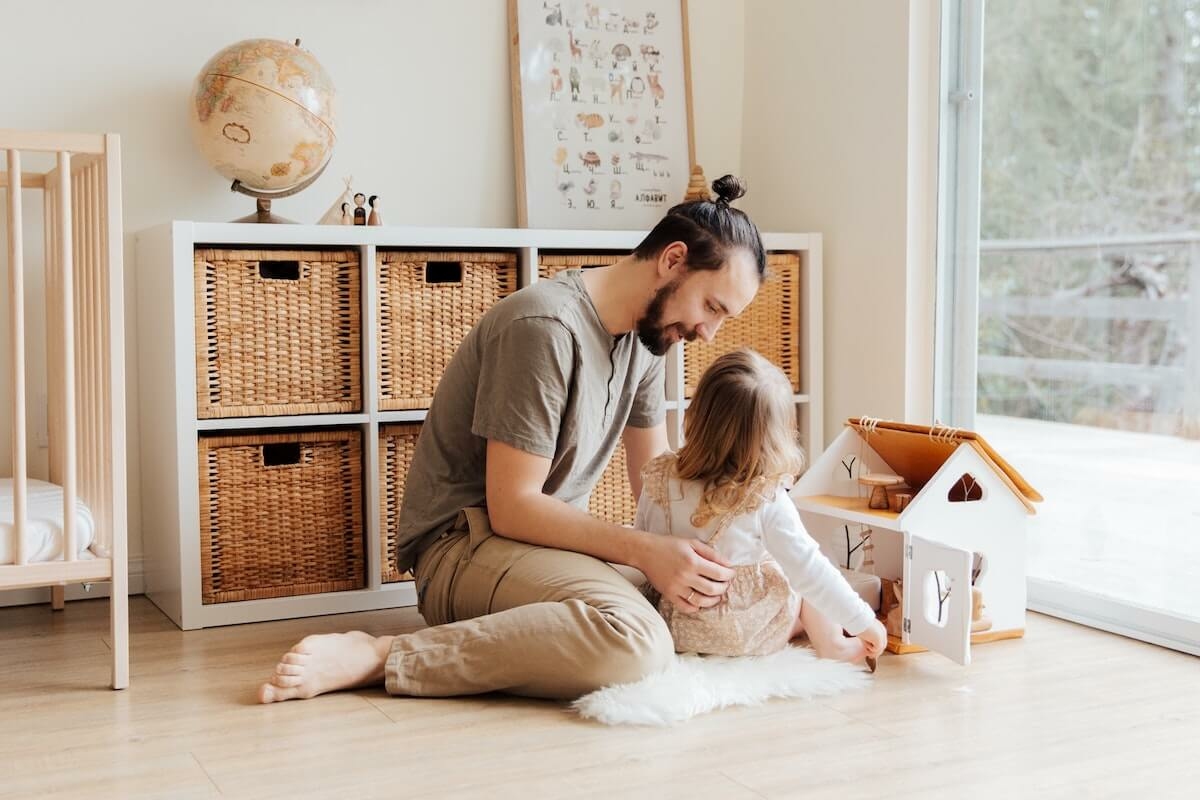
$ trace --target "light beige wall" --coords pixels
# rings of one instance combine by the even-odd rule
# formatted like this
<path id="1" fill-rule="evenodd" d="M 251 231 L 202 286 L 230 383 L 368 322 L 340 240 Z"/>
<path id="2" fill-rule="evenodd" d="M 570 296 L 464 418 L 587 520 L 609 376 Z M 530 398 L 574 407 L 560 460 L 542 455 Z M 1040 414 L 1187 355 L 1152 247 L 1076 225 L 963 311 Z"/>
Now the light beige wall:
<path id="1" fill-rule="evenodd" d="M 933 421 L 935 389 L 934 385 L 935 331 L 939 197 L 939 119 L 941 110 L 940 3 L 936 0 L 910 0 L 908 43 L 909 49 L 906 219 L 907 248 L 906 283 L 906 306 L 905 421 L 927 425 Z"/>
<path id="2" fill-rule="evenodd" d="M 931 271 L 929 220 L 908 217 L 910 174 L 908 170 L 910 111 L 909 91 L 910 45 L 910 3 L 897 0 L 749 0 L 746 6 L 746 82 L 742 164 L 752 183 L 744 205 L 763 229 L 814 231 L 824 234 L 824 272 L 826 441 L 831 440 L 847 417 L 862 414 L 893 419 L 920 418 L 921 377 L 916 378 L 906 410 L 906 366 L 915 366 L 923 350 L 906 351 L 908 291 L 916 288 L 916 273 Z M 929 191 L 928 181 L 915 189 L 918 194 Z M 926 327 L 913 320 L 923 336 Z"/>
<path id="3" fill-rule="evenodd" d="M 379 195 L 388 224 L 502 227 L 516 225 L 506 0 L 354 0 L 208 0 L 204 3 L 116 0 L 101 3 L 76 0 L 65 3 L 22 3 L 19 16 L 0 8 L 0 28 L 15 32 L 0 49 L 1 127 L 47 130 L 117 132 L 123 139 L 126 254 L 132 260 L 134 232 L 173 219 L 224 221 L 252 212 L 253 200 L 229 192 L 227 182 L 208 167 L 192 145 L 186 106 L 194 76 L 211 55 L 232 42 L 251 37 L 300 38 L 329 71 L 340 96 L 340 136 L 332 162 L 320 180 L 301 194 L 274 204 L 277 214 L 303 222 L 315 221 L 342 191 L 341 176 L 354 175 L 356 188 Z M 741 170 L 744 3 L 740 0 L 690 0 L 697 155 L 711 175 Z M 26 217 L 30 329 L 40 324 L 40 196 Z M 45 453 L 35 443 L 45 439 L 45 376 L 31 366 L 29 395 L 33 471 L 44 469 Z M 132 280 L 128 286 L 130 458 L 138 454 L 135 336 L 155 334 L 137 329 Z M 139 473 L 135 460 L 130 465 L 131 557 L 136 565 L 141 553 Z M 0 474 L 8 474 L 9 430 L 0 424 Z M 0 367 L 7 366 L 8 327 L 0 327 Z M 0 420 L 9 420 L 8 401 L 0 391 Z"/>
<path id="4" fill-rule="evenodd" d="M 746 46 L 744 2 L 729 3 L 722 0 L 689 0 L 689 9 L 696 160 L 704 169 L 709 181 L 727 173 L 742 174 L 744 162 L 742 150 L 743 134 L 743 102 Z"/>

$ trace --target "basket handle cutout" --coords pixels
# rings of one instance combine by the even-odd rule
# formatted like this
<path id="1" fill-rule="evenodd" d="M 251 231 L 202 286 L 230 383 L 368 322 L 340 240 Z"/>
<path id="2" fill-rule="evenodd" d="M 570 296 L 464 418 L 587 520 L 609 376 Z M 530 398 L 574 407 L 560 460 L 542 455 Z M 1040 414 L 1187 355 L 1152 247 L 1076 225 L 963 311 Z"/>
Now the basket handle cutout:
<path id="1" fill-rule="evenodd" d="M 259 276 L 267 280 L 288 280 L 295 281 L 300 279 L 301 275 L 300 262 L 296 260 L 282 260 L 278 261 L 259 261 Z"/>
<path id="2" fill-rule="evenodd" d="M 302 452 L 300 443 L 296 442 L 262 444 L 262 458 L 264 467 L 287 466 L 300 464 Z"/>
<path id="3" fill-rule="evenodd" d="M 455 261 L 430 261 L 425 264 L 425 280 L 427 284 L 446 283 L 462 283 L 463 277 L 463 266 L 461 262 Z"/>

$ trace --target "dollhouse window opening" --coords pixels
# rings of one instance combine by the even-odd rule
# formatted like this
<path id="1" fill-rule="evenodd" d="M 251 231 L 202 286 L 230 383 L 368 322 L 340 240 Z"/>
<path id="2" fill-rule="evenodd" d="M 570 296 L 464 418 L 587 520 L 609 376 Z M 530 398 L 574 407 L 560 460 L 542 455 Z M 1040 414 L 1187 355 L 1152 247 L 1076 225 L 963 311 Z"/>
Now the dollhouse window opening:
<path id="1" fill-rule="evenodd" d="M 947 495 L 947 500 L 952 503 L 963 502 L 975 502 L 983 499 L 983 486 L 969 473 L 964 473 L 951 487 Z"/>
<path id="2" fill-rule="evenodd" d="M 925 582 L 927 590 L 926 596 L 933 599 L 934 603 L 926 602 L 924 611 L 926 619 L 929 623 L 944 628 L 948 620 L 947 606 L 951 593 L 951 587 L 948 575 L 943 570 L 935 570 L 927 573 Z"/>

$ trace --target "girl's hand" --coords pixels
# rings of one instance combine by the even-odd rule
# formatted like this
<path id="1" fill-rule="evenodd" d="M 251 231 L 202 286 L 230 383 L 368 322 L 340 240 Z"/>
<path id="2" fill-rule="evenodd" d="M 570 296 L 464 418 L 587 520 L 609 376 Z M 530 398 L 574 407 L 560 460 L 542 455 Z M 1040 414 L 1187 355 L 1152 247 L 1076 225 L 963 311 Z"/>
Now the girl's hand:
<path id="1" fill-rule="evenodd" d="M 709 545 L 698 540 L 649 534 L 638 564 L 633 565 L 642 571 L 657 591 L 684 613 L 693 613 L 718 604 L 727 590 L 734 573 L 727 562 Z"/>
<path id="2" fill-rule="evenodd" d="M 869 627 L 856 637 L 861 641 L 868 657 L 878 657 L 883 651 L 887 643 L 887 635 L 885 627 L 877 619 L 873 619 Z"/>

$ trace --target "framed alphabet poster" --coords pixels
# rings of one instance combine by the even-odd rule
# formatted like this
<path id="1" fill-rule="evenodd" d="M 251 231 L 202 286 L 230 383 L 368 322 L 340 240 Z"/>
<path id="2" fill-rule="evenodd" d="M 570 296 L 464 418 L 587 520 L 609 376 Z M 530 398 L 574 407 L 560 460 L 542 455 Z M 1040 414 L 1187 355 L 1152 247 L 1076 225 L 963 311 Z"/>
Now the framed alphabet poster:
<path id="1" fill-rule="evenodd" d="M 686 0 L 509 0 L 518 218 L 521 227 L 583 229 L 644 230 L 653 226 L 669 208 L 683 200 L 694 159 Z"/>

